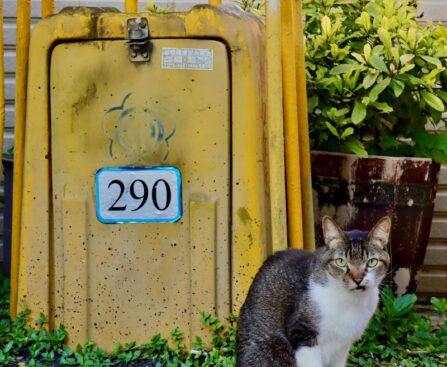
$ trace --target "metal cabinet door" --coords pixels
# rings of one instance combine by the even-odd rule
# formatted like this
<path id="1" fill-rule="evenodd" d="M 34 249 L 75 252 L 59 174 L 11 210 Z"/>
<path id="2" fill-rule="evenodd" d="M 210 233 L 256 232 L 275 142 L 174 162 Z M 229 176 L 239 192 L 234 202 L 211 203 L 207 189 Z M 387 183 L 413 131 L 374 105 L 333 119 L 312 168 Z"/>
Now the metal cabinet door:
<path id="1" fill-rule="evenodd" d="M 155 332 L 166 334 L 176 326 L 193 335 L 200 334 L 199 312 L 204 311 L 227 315 L 230 309 L 230 271 L 229 266 L 230 210 L 230 75 L 227 50 L 224 44 L 214 40 L 180 39 L 154 39 L 151 62 L 135 63 L 129 62 L 127 46 L 123 40 L 61 43 L 52 50 L 50 77 L 51 125 L 51 146 L 54 228 L 51 271 L 55 271 L 51 288 L 55 320 L 67 326 L 72 344 L 88 339 L 101 340 L 104 347 L 111 347 L 114 342 L 132 339 L 142 342 Z M 177 223 L 151 223 L 103 224 L 95 216 L 95 174 L 101 167 L 122 167 L 127 166 L 175 166 L 182 172 L 183 216 Z"/>

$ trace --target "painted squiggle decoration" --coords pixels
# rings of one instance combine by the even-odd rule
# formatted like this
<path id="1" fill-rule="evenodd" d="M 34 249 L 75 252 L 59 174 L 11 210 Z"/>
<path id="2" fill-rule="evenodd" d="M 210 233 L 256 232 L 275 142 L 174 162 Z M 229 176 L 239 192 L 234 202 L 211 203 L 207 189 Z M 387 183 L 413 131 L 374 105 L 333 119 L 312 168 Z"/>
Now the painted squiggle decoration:
<path id="1" fill-rule="evenodd" d="M 103 131 L 109 139 L 109 155 L 115 160 L 120 152 L 137 160 L 147 160 L 160 159 L 164 161 L 168 158 L 170 150 L 169 140 L 177 133 L 175 125 L 168 133 L 163 122 L 156 112 L 146 107 L 144 108 L 133 107 L 131 101 L 132 93 L 128 93 L 123 99 L 120 105 L 109 108 L 105 113 L 101 123 L 101 127 Z"/>

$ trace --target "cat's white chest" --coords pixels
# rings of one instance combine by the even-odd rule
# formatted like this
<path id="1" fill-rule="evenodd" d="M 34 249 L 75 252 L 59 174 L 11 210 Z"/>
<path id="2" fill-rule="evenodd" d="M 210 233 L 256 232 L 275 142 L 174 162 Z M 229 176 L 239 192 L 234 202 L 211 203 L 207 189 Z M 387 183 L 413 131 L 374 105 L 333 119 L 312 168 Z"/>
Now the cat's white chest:
<path id="1" fill-rule="evenodd" d="M 303 347 L 299 348 L 294 352 L 298 367 L 344 367 L 348 354 L 353 342 L 361 337 L 367 325 L 377 306 L 378 300 L 378 289 L 374 288 L 363 291 L 356 291 L 352 292 L 343 288 L 334 281 L 329 280 L 327 284 L 323 285 L 311 282 L 310 287 L 310 297 L 318 315 L 317 330 L 317 344 L 311 347 Z"/>
<path id="2" fill-rule="evenodd" d="M 351 291 L 341 288 L 330 281 L 326 284 L 322 285 L 315 283 L 311 284 L 310 293 L 312 300 L 316 306 L 320 317 L 318 339 L 318 344 L 331 343 L 350 344 L 361 337 L 371 317 L 375 312 L 378 302 L 378 289 L 374 288 L 363 291 Z"/>

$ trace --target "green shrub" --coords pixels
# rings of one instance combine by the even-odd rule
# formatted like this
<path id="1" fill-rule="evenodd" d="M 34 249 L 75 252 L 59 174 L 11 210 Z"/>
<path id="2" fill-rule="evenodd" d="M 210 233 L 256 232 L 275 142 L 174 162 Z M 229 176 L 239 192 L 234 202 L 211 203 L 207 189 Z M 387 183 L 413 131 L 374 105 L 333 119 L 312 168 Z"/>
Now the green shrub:
<path id="1" fill-rule="evenodd" d="M 303 11 L 305 15 L 306 61 L 310 138 L 313 149 L 355 153 L 361 156 L 372 154 L 404 156 L 430 157 L 439 162 L 447 163 L 447 134 L 436 132 L 428 133 L 425 126 L 430 125 L 435 129 L 444 128 L 446 119 L 442 117 L 447 99 L 447 93 L 443 89 L 447 84 L 447 28 L 429 22 L 424 26 L 419 23 L 417 17 L 417 0 L 303 0 Z"/>
<path id="2" fill-rule="evenodd" d="M 447 324 L 445 317 L 447 300 L 442 300 L 432 297 L 432 303 L 440 318 L 440 322 L 434 324 L 428 316 L 413 312 L 417 298 L 414 294 L 410 294 L 395 298 L 391 288 L 385 288 L 381 295 L 382 307 L 376 313 L 369 325 L 361 341 L 354 345 L 349 358 L 350 366 L 375 367 L 397 366 L 408 367 L 416 366 L 439 367 L 447 365 Z"/>
<path id="3" fill-rule="evenodd" d="M 175 11 L 176 5 L 174 4 L 171 5 L 166 7 L 163 7 L 156 5 L 154 1 L 148 1 L 146 5 L 146 10 L 152 13 L 167 13 Z"/>
<path id="4" fill-rule="evenodd" d="M 261 17 L 264 17 L 265 13 L 265 0 L 236 0 L 236 4 L 243 10 L 252 13 Z"/>

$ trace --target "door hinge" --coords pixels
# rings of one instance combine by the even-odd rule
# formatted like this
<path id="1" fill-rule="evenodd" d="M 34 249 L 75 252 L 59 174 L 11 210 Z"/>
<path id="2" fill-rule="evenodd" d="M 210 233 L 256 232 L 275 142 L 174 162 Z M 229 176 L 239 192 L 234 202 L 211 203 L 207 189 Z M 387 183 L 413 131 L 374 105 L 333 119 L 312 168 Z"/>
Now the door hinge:
<path id="1" fill-rule="evenodd" d="M 129 60 L 133 62 L 145 62 L 150 61 L 151 57 L 152 49 L 152 45 L 149 39 L 149 34 L 148 19 L 141 17 L 136 18 L 131 18 L 127 20 L 127 43 L 129 47 Z"/>

